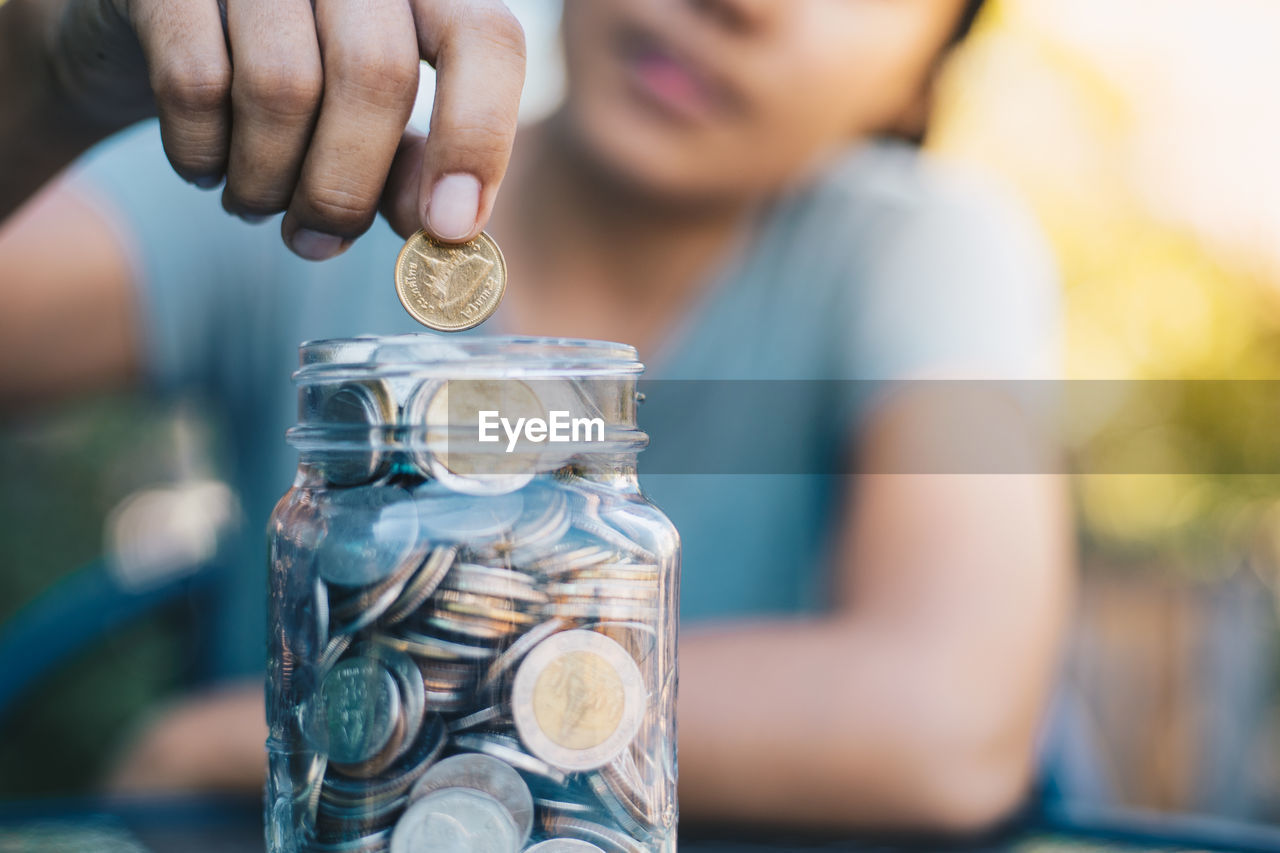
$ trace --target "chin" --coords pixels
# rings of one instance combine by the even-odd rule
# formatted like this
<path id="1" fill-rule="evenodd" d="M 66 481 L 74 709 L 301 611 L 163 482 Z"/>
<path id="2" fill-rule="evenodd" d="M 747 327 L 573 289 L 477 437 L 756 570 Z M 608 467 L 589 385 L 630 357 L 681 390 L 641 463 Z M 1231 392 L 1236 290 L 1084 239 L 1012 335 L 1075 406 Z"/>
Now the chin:
<path id="1" fill-rule="evenodd" d="M 735 158 L 706 138 L 706 131 L 679 126 L 643 114 L 638 110 L 614 102 L 606 105 L 583 105 L 565 110 L 565 123 L 573 144 L 603 180 L 617 185 L 620 191 L 654 201 L 684 204 L 711 204 L 732 202 L 749 193 L 749 188 L 744 186 L 745 170 L 734 170 L 730 165 Z"/>

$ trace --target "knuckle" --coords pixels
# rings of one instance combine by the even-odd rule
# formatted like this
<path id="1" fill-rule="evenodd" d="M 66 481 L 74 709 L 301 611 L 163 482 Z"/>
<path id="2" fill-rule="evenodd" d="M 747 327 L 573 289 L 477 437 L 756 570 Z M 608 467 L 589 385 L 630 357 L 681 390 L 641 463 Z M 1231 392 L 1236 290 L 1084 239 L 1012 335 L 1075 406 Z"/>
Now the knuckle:
<path id="1" fill-rule="evenodd" d="M 357 192 L 337 186 L 316 186 L 303 193 L 302 203 L 308 215 L 301 217 L 306 221 L 320 226 L 320 230 L 342 236 L 356 236 L 365 231 L 372 223 L 375 213 L 375 201 Z"/>
<path id="2" fill-rule="evenodd" d="M 503 2 L 471 2 L 462 4 L 458 11 L 457 25 L 467 29 L 498 46 L 523 58 L 526 50 L 524 27 Z"/>
<path id="3" fill-rule="evenodd" d="M 311 71 L 283 65 L 272 65 L 248 68 L 236 76 L 234 97 L 235 101 L 243 101 L 245 106 L 273 115 L 288 118 L 310 117 L 317 109 L 323 93 L 323 80 L 319 69 Z"/>
<path id="4" fill-rule="evenodd" d="M 419 77 L 419 64 L 416 54 L 408 54 L 372 46 L 367 50 L 346 52 L 334 59 L 333 74 L 338 79 L 334 82 L 346 89 L 358 100 L 373 106 L 388 109 L 403 109 L 412 104 L 417 92 Z"/>
<path id="5" fill-rule="evenodd" d="M 222 110 L 229 95 L 230 83 L 230 70 L 225 64 L 173 62 L 158 71 L 152 87 L 158 101 L 166 105 L 169 109 L 184 113 L 201 114 Z"/>

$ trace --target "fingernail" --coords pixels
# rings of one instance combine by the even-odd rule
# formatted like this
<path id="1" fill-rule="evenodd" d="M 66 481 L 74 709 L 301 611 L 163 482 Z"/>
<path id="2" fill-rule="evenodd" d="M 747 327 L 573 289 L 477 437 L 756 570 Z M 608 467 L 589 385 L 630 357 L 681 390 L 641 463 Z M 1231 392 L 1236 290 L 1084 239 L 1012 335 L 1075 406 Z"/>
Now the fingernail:
<path id="1" fill-rule="evenodd" d="M 318 261 L 327 259 L 340 253 L 344 247 L 344 240 L 339 237 L 304 228 L 296 231 L 290 241 L 290 245 L 295 253 L 306 259 Z"/>
<path id="2" fill-rule="evenodd" d="M 440 178 L 433 188 L 427 211 L 427 221 L 432 231 L 443 240 L 463 240 L 473 231 L 479 214 L 481 188 L 480 183 L 474 176 L 463 174 L 451 174 Z"/>
<path id="3" fill-rule="evenodd" d="M 260 224 L 270 218 L 268 215 L 262 214 L 241 213 L 236 215 L 248 224 Z"/>
<path id="4" fill-rule="evenodd" d="M 198 187 L 204 189 L 211 189 L 220 185 L 222 181 L 221 176 L 211 175 L 204 175 L 193 179 L 192 183 Z"/>

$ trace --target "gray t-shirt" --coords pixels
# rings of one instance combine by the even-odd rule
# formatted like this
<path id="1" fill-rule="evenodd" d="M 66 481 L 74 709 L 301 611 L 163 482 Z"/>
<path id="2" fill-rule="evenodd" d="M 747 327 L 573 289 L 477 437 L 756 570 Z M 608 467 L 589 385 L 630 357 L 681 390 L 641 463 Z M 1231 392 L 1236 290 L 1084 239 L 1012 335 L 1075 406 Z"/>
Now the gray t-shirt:
<path id="1" fill-rule="evenodd" d="M 1014 203 L 973 179 L 956 175 L 902 144 L 878 143 L 851 149 L 816 181 L 779 199 L 657 352 L 641 354 L 654 378 L 718 382 L 708 387 L 730 395 L 741 380 L 796 381 L 785 396 L 796 432 L 761 436 L 749 418 L 705 419 L 692 407 L 713 405 L 716 393 L 678 394 L 678 405 L 652 393 L 641 409 L 641 423 L 657 447 L 674 442 L 795 458 L 786 464 L 687 475 L 668 463 L 660 473 L 641 475 L 645 490 L 677 524 L 685 544 L 681 618 L 691 620 L 817 610 L 824 606 L 824 555 L 834 534 L 833 515 L 842 480 L 828 475 L 865 412 L 865 405 L 832 404 L 819 380 L 882 379 L 940 375 L 1021 378 L 1054 375 L 1058 308 L 1054 267 L 1030 219 Z M 132 252 L 141 308 L 147 375 L 161 389 L 198 389 L 225 419 L 231 446 L 227 478 L 241 496 L 246 522 L 227 552 L 228 570 L 214 622 L 222 672 L 229 674 L 261 669 L 265 618 L 265 519 L 293 479 L 297 456 L 283 439 L 297 412 L 291 377 L 301 340 L 420 331 L 392 295 L 391 267 L 402 242 L 383 221 L 336 260 L 315 265 L 292 256 L 280 242 L 278 224 L 247 225 L 223 213 L 217 193 L 197 190 L 175 176 L 164 159 L 155 123 L 145 123 L 101 145 L 78 166 L 71 179 L 101 206 Z M 500 312 L 482 331 L 518 332 Z M 713 424 L 715 433 L 698 435 L 699 424 Z"/>

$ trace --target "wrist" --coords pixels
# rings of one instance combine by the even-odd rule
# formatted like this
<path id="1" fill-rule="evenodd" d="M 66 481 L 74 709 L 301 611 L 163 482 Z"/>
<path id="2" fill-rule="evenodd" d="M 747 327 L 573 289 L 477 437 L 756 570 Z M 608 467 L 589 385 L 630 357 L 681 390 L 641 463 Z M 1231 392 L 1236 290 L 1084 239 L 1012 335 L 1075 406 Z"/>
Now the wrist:
<path id="1" fill-rule="evenodd" d="M 0 48 L 8 59 L 0 60 L 0 87 L 12 95 L 24 120 L 21 128 L 34 140 L 60 148 L 69 143 L 81 150 L 132 123 L 155 114 L 147 83 L 145 62 L 132 29 L 113 2 L 81 2 L 65 0 L 0 0 Z M 48 135 L 42 140 L 32 130 Z"/>

